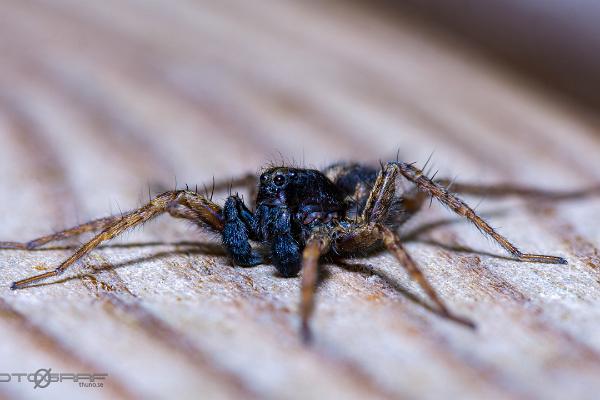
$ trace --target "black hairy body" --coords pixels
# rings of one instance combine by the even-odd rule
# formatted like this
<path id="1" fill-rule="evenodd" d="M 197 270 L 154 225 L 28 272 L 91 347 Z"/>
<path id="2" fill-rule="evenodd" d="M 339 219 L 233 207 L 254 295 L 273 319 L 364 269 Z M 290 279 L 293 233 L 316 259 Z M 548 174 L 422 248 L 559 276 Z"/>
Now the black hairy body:
<path id="1" fill-rule="evenodd" d="M 239 197 L 230 197 L 224 205 L 225 227 L 223 233 L 223 242 L 237 264 L 248 266 L 264 263 L 264 259 L 257 250 L 252 250 L 248 243 L 249 239 L 262 242 L 271 247 L 271 260 L 282 275 L 287 277 L 294 276 L 301 270 L 301 252 L 311 233 L 318 224 L 331 227 L 344 218 L 348 207 L 344 192 L 319 171 L 304 169 L 274 168 L 268 170 L 261 175 L 256 204 L 256 210 L 254 215 L 248 210 Z"/>
<path id="2" fill-rule="evenodd" d="M 246 267 L 271 262 L 283 277 L 294 277 L 302 270 L 302 288 L 300 309 L 302 320 L 302 334 L 305 341 L 310 338 L 309 322 L 314 306 L 314 298 L 319 262 L 322 256 L 330 254 L 338 256 L 364 254 L 376 248 L 384 248 L 393 254 L 436 305 L 440 314 L 471 326 L 470 322 L 452 315 L 434 290 L 404 247 L 396 229 L 418 211 L 429 197 L 436 199 L 456 213 L 468 219 L 484 234 L 489 236 L 517 259 L 523 261 L 562 264 L 567 261 L 559 257 L 523 253 L 484 221 L 454 193 L 488 194 L 495 195 L 526 194 L 557 196 L 557 194 L 503 185 L 501 191 L 469 185 L 456 184 L 442 179 L 434 181 L 412 164 L 394 161 L 377 168 L 355 163 L 337 163 L 320 171 L 311 169 L 282 167 L 272 167 L 265 170 L 257 181 L 251 177 L 240 180 L 240 184 L 248 184 L 251 191 L 256 193 L 255 206 L 251 210 L 238 195 L 229 196 L 222 207 L 194 191 L 180 190 L 166 192 L 153 199 L 145 206 L 121 216 L 100 219 L 26 243 L 0 242 L 0 248 L 34 249 L 53 241 L 64 239 L 92 231 L 101 231 L 54 270 L 13 283 L 12 289 L 19 289 L 46 278 L 58 275 L 82 257 L 104 242 L 163 213 L 188 220 L 219 233 L 223 243 L 235 264 Z M 398 190 L 397 181 L 402 178 L 413 184 L 409 190 Z"/>

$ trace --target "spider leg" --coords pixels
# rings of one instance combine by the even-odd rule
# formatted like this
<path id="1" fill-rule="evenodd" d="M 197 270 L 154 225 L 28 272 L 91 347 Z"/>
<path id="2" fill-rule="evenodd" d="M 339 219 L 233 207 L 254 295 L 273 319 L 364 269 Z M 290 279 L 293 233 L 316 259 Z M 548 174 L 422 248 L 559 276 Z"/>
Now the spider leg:
<path id="1" fill-rule="evenodd" d="M 0 249 L 34 250 L 52 242 L 60 241 L 79 236 L 86 233 L 100 231 L 122 218 L 124 216 L 118 215 L 101 218 L 84 223 L 71 228 L 48 235 L 37 238 L 27 242 L 22 242 L 0 241 Z M 199 217 L 194 210 L 187 207 L 183 204 L 170 204 L 167 210 L 172 217 L 195 220 Z M 250 178 L 249 175 L 239 180 Z"/>
<path id="2" fill-rule="evenodd" d="M 298 240 L 292 234 L 292 217 L 289 209 L 275 209 L 265 213 L 270 214 L 268 218 L 271 222 L 272 228 L 270 233 L 271 257 L 273 264 L 281 275 L 285 277 L 294 277 L 299 273 L 302 267 L 302 247 Z"/>
<path id="3" fill-rule="evenodd" d="M 403 224 L 421 209 L 425 201 L 429 198 L 428 194 L 414 188 L 403 192 L 400 199 L 401 203 L 402 212 L 395 215 L 391 218 L 389 211 L 399 199 L 395 194 L 395 187 L 398 171 L 382 168 L 377 177 L 370 192 L 361 216 L 360 222 L 367 223 L 375 223 L 390 224 L 393 226 L 399 226 Z"/>
<path id="4" fill-rule="evenodd" d="M 171 217 L 180 219 L 184 219 L 193 221 L 197 222 L 197 216 L 195 212 L 191 209 L 181 204 L 176 202 L 171 202 L 167 207 L 167 211 Z"/>
<path id="5" fill-rule="evenodd" d="M 539 189 L 530 187 L 506 183 L 491 185 L 483 185 L 455 182 L 448 179 L 436 179 L 435 183 L 445 187 L 455 193 L 498 198 L 514 196 L 552 200 L 563 200 L 579 198 L 595 194 L 600 194 L 600 186 L 577 190 L 569 191 L 559 191 Z"/>
<path id="6" fill-rule="evenodd" d="M 226 201 L 223 210 L 223 215 L 225 222 L 222 237 L 225 246 L 236 264 L 242 266 L 253 266 L 263 263 L 263 258 L 260 253 L 253 249 L 248 240 L 255 240 L 259 239 L 258 224 L 257 218 L 248 209 L 240 198 L 236 196 L 230 196 Z"/>
<path id="7" fill-rule="evenodd" d="M 301 336 L 304 343 L 310 342 L 312 337 L 309 322 L 314 310 L 314 298 L 318 275 L 319 260 L 321 256 L 329 251 L 331 242 L 326 232 L 317 231 L 309 238 L 303 251 L 302 260 L 301 302 L 300 304 L 301 324 Z"/>
<path id="8" fill-rule="evenodd" d="M 112 217 L 101 218 L 46 236 L 41 237 L 24 243 L 18 242 L 0 242 L 0 249 L 14 249 L 31 250 L 36 249 L 49 243 L 64 240 L 81 235 L 88 232 L 103 230 L 108 226 L 121 218 L 121 216 L 110 216 Z"/>
<path id="9" fill-rule="evenodd" d="M 523 261 L 556 264 L 568 264 L 564 258 L 546 255 L 530 254 L 523 253 L 503 236 L 498 233 L 486 222 L 480 217 L 463 201 L 450 192 L 444 187 L 436 183 L 422 173 L 423 172 L 411 164 L 391 162 L 386 165 L 385 171 L 385 175 L 395 176 L 399 173 L 407 179 L 415 184 L 419 190 L 427 193 L 448 207 L 456 213 L 470 220 L 478 229 L 492 238 L 501 246 L 519 260 Z"/>
<path id="10" fill-rule="evenodd" d="M 380 171 L 376 179 L 363 210 L 361 219 L 363 223 L 382 222 L 386 217 L 394 199 L 395 193 L 395 186 L 398 170 L 387 167 Z"/>
<path id="11" fill-rule="evenodd" d="M 347 252 L 365 248 L 372 248 L 382 241 L 385 247 L 398 261 L 407 271 L 412 279 L 421 287 L 426 294 L 434 303 L 437 308 L 437 312 L 444 317 L 474 329 L 475 325 L 472 321 L 462 318 L 451 313 L 415 262 L 404 247 L 397 233 L 379 223 L 373 224 L 364 224 L 356 226 L 352 229 L 338 236 L 334 244 L 335 251 Z"/>
<path id="12" fill-rule="evenodd" d="M 186 191 L 172 191 L 161 194 L 142 207 L 112 221 L 104 230 L 82 246 L 71 256 L 67 259 L 54 270 L 15 282 L 11 285 L 11 289 L 18 289 L 35 282 L 51 277 L 59 275 L 81 258 L 105 241 L 112 239 L 129 229 L 144 223 L 163 213 L 173 209 L 175 204 L 183 205 L 193 212 L 185 212 L 186 217 L 191 217 L 195 220 L 200 220 L 219 232 L 223 230 L 224 223 L 220 207 L 194 192 Z M 179 217 L 185 214 L 179 213 Z"/>
<path id="13" fill-rule="evenodd" d="M 415 262 L 406 250 L 403 245 L 398 234 L 380 224 L 378 227 L 386 249 L 392 253 L 399 262 L 407 271 L 412 279 L 417 282 L 427 295 L 436 305 L 441 315 L 461 323 L 475 329 L 474 323 L 466 319 L 455 316 L 450 312 L 435 290 L 431 285 Z"/>

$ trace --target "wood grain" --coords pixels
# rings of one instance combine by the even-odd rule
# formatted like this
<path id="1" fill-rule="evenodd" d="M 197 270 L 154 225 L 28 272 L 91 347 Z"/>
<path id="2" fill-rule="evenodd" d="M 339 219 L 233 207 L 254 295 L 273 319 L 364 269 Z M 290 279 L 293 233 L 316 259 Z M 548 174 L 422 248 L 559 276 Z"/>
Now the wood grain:
<path id="1" fill-rule="evenodd" d="M 536 90 L 534 85 L 499 68 L 450 37 L 430 31 L 408 18 L 389 19 L 333 1 L 149 1 L 1 0 L 0 11 L 0 240 L 24 241 L 91 219 L 137 207 L 148 198 L 148 188 L 194 185 L 259 171 L 264 163 L 285 161 L 319 168 L 342 158 L 370 162 L 395 156 L 398 147 L 404 160 L 423 164 L 431 153 L 439 175 L 476 183 L 510 182 L 568 191 L 600 182 L 600 139 L 597 120 L 571 104 Z M 569 266 L 515 263 L 472 226 L 435 204 L 403 228 L 406 246 L 451 310 L 478 323 L 474 332 L 429 312 L 426 298 L 388 253 L 323 267 L 314 320 L 315 346 L 303 347 L 298 335 L 299 279 L 277 278 L 273 267 L 234 268 L 214 237 L 165 216 L 95 252 L 61 278 L 27 290 L 9 291 L 10 282 L 54 267 L 73 251 L 74 242 L 40 251 L 0 250 L 0 372 L 34 371 L 45 367 L 57 372 L 108 372 L 105 389 L 83 389 L 66 382 L 35 391 L 30 383 L 0 383 L 0 398 L 171 398 L 332 398 L 593 399 L 600 388 L 600 199 L 591 197 L 568 201 L 485 200 L 477 209 L 498 229 L 526 251 L 567 257 Z"/>

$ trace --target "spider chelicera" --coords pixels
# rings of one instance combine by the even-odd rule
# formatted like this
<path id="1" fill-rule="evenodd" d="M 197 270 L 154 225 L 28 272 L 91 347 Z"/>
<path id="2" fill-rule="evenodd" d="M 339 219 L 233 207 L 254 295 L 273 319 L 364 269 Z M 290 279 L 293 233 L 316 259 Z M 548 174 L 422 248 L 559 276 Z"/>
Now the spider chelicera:
<path id="1" fill-rule="evenodd" d="M 487 187 L 457 184 L 442 179 L 434 181 L 412 164 L 397 161 L 382 164 L 380 168 L 353 163 L 338 163 L 321 170 L 272 166 L 263 172 L 257 187 L 254 179 L 249 180 L 251 188 L 256 194 L 255 208 L 252 212 L 236 194 L 228 197 L 223 207 L 195 191 L 185 190 L 168 191 L 156 197 L 143 207 L 122 215 L 100 219 L 26 243 L 0 242 L 0 248 L 34 249 L 50 242 L 76 236 L 86 232 L 102 231 L 86 243 L 54 270 L 14 282 L 10 288 L 20 289 L 40 280 L 58 275 L 102 243 L 163 213 L 195 222 L 200 226 L 220 233 L 224 245 L 236 265 L 251 266 L 271 262 L 284 277 L 294 277 L 302 270 L 300 314 L 302 338 L 307 341 L 310 337 L 309 321 L 314 307 L 314 298 L 320 258 L 325 255 L 348 256 L 367 253 L 378 248 L 384 248 L 392 253 L 435 304 L 440 314 L 461 321 L 451 314 L 406 250 L 397 232 L 398 227 L 420 210 L 427 197 L 435 198 L 456 213 L 468 219 L 484 234 L 489 236 L 518 260 L 538 263 L 567 264 L 566 260 L 560 257 L 524 253 L 498 233 L 453 193 L 463 193 L 496 195 L 529 194 L 536 191 L 511 186 Z M 399 176 L 414 184 L 411 189 L 400 192 L 396 184 Z M 266 252 L 250 245 L 250 241 L 259 242 L 271 251 Z M 468 326 L 473 323 L 463 320 Z"/>

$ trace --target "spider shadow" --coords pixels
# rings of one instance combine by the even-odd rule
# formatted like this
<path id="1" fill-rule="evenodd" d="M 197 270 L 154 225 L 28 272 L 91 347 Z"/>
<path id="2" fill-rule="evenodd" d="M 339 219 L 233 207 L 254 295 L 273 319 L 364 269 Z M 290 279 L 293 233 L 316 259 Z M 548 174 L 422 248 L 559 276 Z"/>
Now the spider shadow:
<path id="1" fill-rule="evenodd" d="M 408 232 L 401 235 L 401 240 L 406 243 L 419 243 L 429 245 L 456 253 L 462 253 L 483 256 L 507 261 L 524 262 L 509 256 L 490 252 L 485 250 L 474 249 L 470 247 L 462 245 L 452 245 L 428 238 L 421 238 L 426 234 L 433 231 L 438 228 L 456 224 L 471 224 L 463 218 L 444 218 L 421 225 Z M 509 213 L 510 209 L 504 209 L 480 214 L 484 218 L 503 216 Z M 379 254 L 384 250 L 378 250 Z"/>
<path id="2" fill-rule="evenodd" d="M 108 262 L 97 265 L 86 263 L 86 269 L 89 272 L 80 272 L 70 276 L 48 282 L 42 282 L 25 286 L 21 289 L 49 286 L 57 284 L 62 284 L 67 282 L 84 278 L 92 274 L 94 275 L 108 271 L 136 265 L 146 262 L 157 261 L 170 258 L 177 255 L 201 255 L 219 257 L 224 257 L 228 255 L 223 247 L 218 243 L 206 242 L 183 241 L 170 243 L 162 242 L 153 242 L 107 245 L 98 247 L 99 249 L 114 248 L 130 248 L 149 247 L 174 245 L 182 248 L 159 252 L 113 264 Z M 43 250 L 66 250 L 74 248 L 70 246 L 63 246 L 55 248 L 46 248 Z"/>
<path id="3" fill-rule="evenodd" d="M 335 265 L 336 265 L 347 271 L 360 274 L 368 278 L 369 277 L 376 276 L 382 280 L 386 285 L 406 298 L 413 303 L 443 318 L 461 325 L 472 330 L 476 330 L 476 324 L 467 318 L 456 315 L 452 313 L 447 314 L 420 298 L 398 282 L 397 277 L 390 275 L 385 272 L 364 263 L 350 263 L 345 260 L 335 259 Z"/>
<path id="4" fill-rule="evenodd" d="M 208 253 L 207 255 L 213 255 L 212 253 L 220 253 L 215 255 L 226 255 L 225 251 L 218 243 L 208 242 L 186 241 L 167 242 L 155 241 L 149 242 L 116 243 L 113 243 L 100 245 L 93 250 L 112 249 L 127 249 L 166 246 L 201 247 L 207 249 Z M 82 242 L 77 244 L 54 246 L 46 246 L 32 249 L 16 248 L 0 248 L 0 250 L 12 250 L 32 252 L 77 250 L 82 246 Z M 14 243 L 12 242 L 0 242 L 1 243 Z M 219 247 L 222 250 L 218 250 Z"/>

